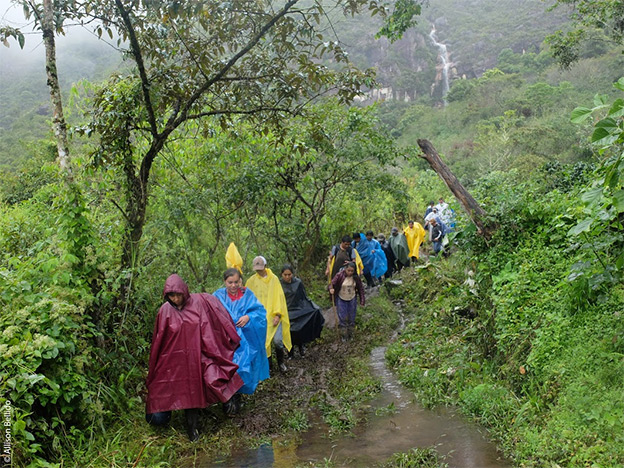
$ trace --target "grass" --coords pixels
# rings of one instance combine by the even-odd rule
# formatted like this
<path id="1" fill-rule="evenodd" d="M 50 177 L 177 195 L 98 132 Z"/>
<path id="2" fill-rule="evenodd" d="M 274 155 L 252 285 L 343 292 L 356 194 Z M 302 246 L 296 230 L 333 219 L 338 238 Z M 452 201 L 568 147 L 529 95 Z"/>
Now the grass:
<path id="1" fill-rule="evenodd" d="M 404 453 L 396 453 L 385 462 L 380 468 L 446 468 L 448 466 L 440 457 L 435 448 L 429 447 L 431 448 L 416 448 Z"/>
<path id="2" fill-rule="evenodd" d="M 393 297 L 402 298 L 414 317 L 397 341 L 390 346 L 386 357 L 398 374 L 401 382 L 414 391 L 417 399 L 426 406 L 457 405 L 462 412 L 487 427 L 503 449 L 506 456 L 523 467 L 564 466 L 572 468 L 624 466 L 624 362 L 622 348 L 622 326 L 618 311 L 624 307 L 623 292 L 615 288 L 605 303 L 588 304 L 587 309 L 573 312 L 566 306 L 565 283 L 552 275 L 568 271 L 560 265 L 541 269 L 544 252 L 537 245 L 534 250 L 518 249 L 522 267 L 527 273 L 506 276 L 505 294 L 481 284 L 478 297 L 464 283 L 468 266 L 460 253 L 437 265 L 430 265 L 404 275 L 404 285 L 392 290 Z M 482 258 L 479 268 L 488 268 Z"/>

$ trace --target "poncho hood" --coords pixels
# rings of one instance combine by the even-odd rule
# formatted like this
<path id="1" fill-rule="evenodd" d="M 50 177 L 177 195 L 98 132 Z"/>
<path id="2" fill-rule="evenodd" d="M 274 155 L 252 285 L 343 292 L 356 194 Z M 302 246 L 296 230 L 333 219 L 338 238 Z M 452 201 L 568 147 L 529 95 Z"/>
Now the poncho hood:
<path id="1" fill-rule="evenodd" d="M 176 274 L 172 274 L 166 280 L 163 292 L 163 296 L 165 301 L 167 300 L 167 295 L 171 293 L 179 293 L 183 294 L 185 303 L 187 302 L 190 296 L 189 288 L 185 282 L 180 276 Z"/>

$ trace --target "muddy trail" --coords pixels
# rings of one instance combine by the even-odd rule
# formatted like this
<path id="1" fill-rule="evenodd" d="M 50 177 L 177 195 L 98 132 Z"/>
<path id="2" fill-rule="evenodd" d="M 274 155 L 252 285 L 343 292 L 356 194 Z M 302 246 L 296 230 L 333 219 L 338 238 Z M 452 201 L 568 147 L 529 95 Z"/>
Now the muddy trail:
<path id="1" fill-rule="evenodd" d="M 204 413 L 204 435 L 190 455 L 181 459 L 180 467 L 253 467 L 354 466 L 359 467 L 378 466 L 394 453 L 408 451 L 413 448 L 435 447 L 449 467 L 474 468 L 505 468 L 511 465 L 502 460 L 494 445 L 487 441 L 480 428 L 465 421 L 451 410 L 427 411 L 414 402 L 411 392 L 403 388 L 385 364 L 385 346 L 397 337 L 405 322 L 400 303 L 390 304 L 386 298 L 377 298 L 379 303 L 386 303 L 385 314 L 375 300 L 380 291 L 374 287 L 367 295 L 367 306 L 358 310 L 358 327 L 355 338 L 347 343 L 341 341 L 335 328 L 335 312 L 331 308 L 324 311 L 326 322 L 322 338 L 309 346 L 303 358 L 295 348 L 294 357 L 287 361 L 288 372 L 272 374 L 272 378 L 262 383 L 255 395 L 245 398 L 242 412 L 230 420 L 213 407 Z M 345 389 L 357 380 L 368 378 L 375 381 L 350 393 L 366 393 L 353 399 Z M 363 375 L 354 375 L 354 361 L 362 363 Z M 333 424 L 327 424 L 327 414 L 334 414 Z M 336 425 L 343 424 L 342 430 L 336 430 Z M 381 314 L 386 321 L 378 321 Z"/>

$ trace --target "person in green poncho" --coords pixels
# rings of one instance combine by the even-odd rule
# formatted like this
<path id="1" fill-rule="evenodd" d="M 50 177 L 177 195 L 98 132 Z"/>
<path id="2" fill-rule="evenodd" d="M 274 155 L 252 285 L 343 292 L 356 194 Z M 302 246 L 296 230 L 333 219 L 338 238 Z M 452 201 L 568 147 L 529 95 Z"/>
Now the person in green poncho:
<path id="1" fill-rule="evenodd" d="M 399 271 L 404 267 L 409 266 L 410 262 L 409 253 L 409 249 L 405 235 L 399 231 L 397 227 L 393 227 L 391 231 L 391 235 L 388 241 L 396 259 L 396 270 Z"/>

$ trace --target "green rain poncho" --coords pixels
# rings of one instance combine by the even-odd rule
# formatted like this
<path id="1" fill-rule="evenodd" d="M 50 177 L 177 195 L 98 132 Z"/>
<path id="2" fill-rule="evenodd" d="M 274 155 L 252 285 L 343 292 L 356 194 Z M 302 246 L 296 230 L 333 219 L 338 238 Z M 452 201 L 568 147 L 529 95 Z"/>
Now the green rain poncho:
<path id="1" fill-rule="evenodd" d="M 410 262 L 409 252 L 410 254 L 405 234 L 399 233 L 395 236 L 393 235 L 389 236 L 388 241 L 394 254 L 396 258 L 401 264 L 406 265 Z"/>

